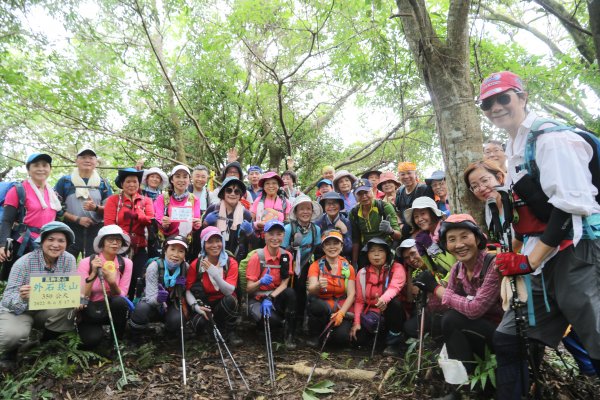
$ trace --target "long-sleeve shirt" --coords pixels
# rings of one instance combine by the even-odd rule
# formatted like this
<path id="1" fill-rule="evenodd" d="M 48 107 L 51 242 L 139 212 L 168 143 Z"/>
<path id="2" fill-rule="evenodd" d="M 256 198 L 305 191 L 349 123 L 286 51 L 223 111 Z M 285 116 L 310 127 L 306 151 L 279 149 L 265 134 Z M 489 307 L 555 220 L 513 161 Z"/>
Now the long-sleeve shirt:
<path id="1" fill-rule="evenodd" d="M 220 299 L 229 294 L 233 294 L 238 282 L 238 264 L 234 257 L 229 257 L 228 260 L 229 265 L 226 272 L 223 266 L 214 266 L 206 272 L 201 275 L 203 289 L 209 301 L 212 302 Z M 198 259 L 195 259 L 191 264 L 187 274 L 186 285 L 186 289 L 189 291 L 196 282 L 197 278 Z M 220 275 L 214 275 L 210 276 L 215 280 L 217 287 L 214 286 L 209 276 L 214 271 L 220 272 Z M 219 270 L 212 270 L 213 267 Z"/>
<path id="2" fill-rule="evenodd" d="M 164 263 L 164 259 L 160 259 L 154 261 L 149 264 L 146 270 L 145 277 L 145 287 L 143 296 L 141 301 L 149 304 L 154 306 L 158 306 L 159 304 L 157 300 L 159 281 L 160 283 L 159 271 L 159 267 L 158 263 Z M 182 263 L 180 266 L 180 276 L 186 276 L 186 272 Z M 168 290 L 172 293 L 172 288 L 168 288 L 162 285 L 164 289 Z M 172 275 L 176 269 L 172 270 L 169 270 Z M 166 267 L 166 262 L 163 271 L 164 271 Z M 172 294 L 168 297 L 172 298 Z"/>
<path id="3" fill-rule="evenodd" d="M 10 273 L 7 285 L 0 302 L 1 309 L 18 315 L 28 310 L 28 300 L 24 300 L 20 297 L 19 288 L 24 285 L 29 285 L 31 274 L 41 273 L 63 275 L 69 274 L 76 271 L 76 261 L 74 257 L 66 251 L 58 257 L 56 264 L 52 269 L 48 269 L 41 249 L 36 249 L 17 260 L 13 266 Z"/>
<path id="4" fill-rule="evenodd" d="M 328 215 L 325 213 L 315 221 L 315 224 L 320 227 L 322 233 L 323 232 L 333 229 L 337 229 L 335 225 L 339 219 L 346 226 L 347 232 L 343 236 L 343 246 L 342 253 L 346 259 L 351 259 L 352 255 L 352 226 L 350 220 L 342 214 L 338 213 L 338 216 L 332 221 Z"/>
<path id="5" fill-rule="evenodd" d="M 383 267 L 378 270 L 370 264 L 358 272 L 356 280 L 356 295 L 354 307 L 354 325 L 360 324 L 360 317 L 363 312 L 370 310 L 378 313 L 379 309 L 374 306 L 377 302 L 380 299 L 387 303 L 399 295 L 406 282 L 406 271 L 402 264 L 396 262 L 391 266 L 388 278 L 388 271 Z M 387 280 L 387 288 L 385 286 Z"/>
<path id="6" fill-rule="evenodd" d="M 128 292 L 131 281 L 132 269 L 132 262 L 129 258 L 122 257 L 124 264 L 123 274 L 120 273 L 118 257 L 116 255 L 113 261 L 115 266 L 116 273 L 116 277 L 115 281 L 121 292 L 119 295 L 126 296 Z M 85 280 L 90 276 L 90 261 L 91 257 L 86 257 L 80 261 L 77 270 L 82 278 L 82 285 L 85 285 Z M 96 278 L 93 283 L 91 292 L 89 298 L 90 301 L 94 302 L 103 300 L 103 293 L 100 279 Z M 112 296 L 110 285 L 104 279 L 104 283 L 107 295 Z M 107 261 L 103 254 L 94 256 L 100 258 L 103 262 Z"/>
<path id="7" fill-rule="evenodd" d="M 486 251 L 480 251 L 473 272 L 471 279 L 468 278 L 466 268 L 462 262 L 457 262 L 451 270 L 447 288 L 445 290 L 442 300 L 442 304 L 456 310 L 470 319 L 484 318 L 497 323 L 501 320 L 503 313 L 501 305 L 500 288 L 500 279 L 494 267 L 495 261 L 490 264 L 485 275 L 481 281 L 480 276 L 483 267 Z"/>
<path id="8" fill-rule="evenodd" d="M 167 229 L 162 228 L 163 215 L 171 216 L 173 207 L 192 207 L 192 218 L 201 218 L 202 214 L 200 201 L 192 194 L 186 197 L 181 200 L 177 200 L 174 196 L 169 196 L 167 207 L 167 212 L 165 215 L 165 194 L 161 194 L 154 202 L 154 207 L 155 217 L 159 225 L 160 229 L 167 237 L 172 235 L 179 234 L 186 237 L 193 230 L 197 230 L 192 228 L 192 221 L 178 222 L 172 221 Z"/>
<path id="9" fill-rule="evenodd" d="M 132 200 L 122 194 L 118 195 L 113 195 L 107 199 L 104 211 L 104 225 L 106 226 L 115 224 L 121 227 L 125 233 L 131 237 L 131 243 L 134 248 L 141 248 L 147 245 L 145 234 L 145 227 L 151 224 L 154 217 L 154 209 L 151 199 L 136 193 Z M 128 211 L 136 211 L 137 219 L 133 219 L 129 216 Z"/>
<path id="10" fill-rule="evenodd" d="M 291 249 L 294 241 L 294 236 L 298 233 L 302 234 L 302 240 L 300 246 L 300 263 L 295 265 L 295 274 L 300 275 L 301 268 L 307 267 L 317 246 L 321 244 L 321 232 L 320 227 L 311 222 L 308 228 L 305 229 L 305 233 L 302 233 L 297 222 L 293 222 L 285 225 L 285 232 L 284 239 L 282 243 L 282 248 Z"/>

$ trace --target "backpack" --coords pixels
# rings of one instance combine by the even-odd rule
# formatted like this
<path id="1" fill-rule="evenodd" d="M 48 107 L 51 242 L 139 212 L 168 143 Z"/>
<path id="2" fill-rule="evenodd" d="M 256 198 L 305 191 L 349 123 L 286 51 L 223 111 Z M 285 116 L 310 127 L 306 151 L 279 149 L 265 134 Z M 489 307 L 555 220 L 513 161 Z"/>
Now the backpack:
<path id="1" fill-rule="evenodd" d="M 384 207 L 385 205 L 383 201 L 379 199 L 375 199 L 375 204 L 378 210 L 380 217 L 381 215 L 383 220 L 384 218 L 385 220 L 386 216 Z M 358 224 L 358 208 L 361 206 L 357 204 L 357 205 L 350 210 L 350 214 L 349 216 L 354 223 Z"/>
<path id="2" fill-rule="evenodd" d="M 121 255 L 117 255 L 118 261 L 119 271 L 121 275 L 124 273 L 125 266 L 125 262 L 123 257 Z M 89 269 L 88 274 L 91 274 L 92 270 L 92 262 L 97 256 L 97 254 L 93 254 L 90 256 L 89 265 Z"/>
<path id="3" fill-rule="evenodd" d="M 6 196 L 11 188 L 15 187 L 17 194 L 18 199 L 17 218 L 16 222 L 20 225 L 22 224 L 25 216 L 25 205 L 26 195 L 25 190 L 21 182 L 0 182 L 0 223 L 3 219 L 4 209 L 4 204 Z"/>
<path id="4" fill-rule="evenodd" d="M 345 290 L 347 291 L 348 284 L 348 280 L 351 274 L 350 268 L 352 268 L 350 264 L 347 260 L 343 259 L 342 264 L 341 275 L 336 275 L 331 272 L 333 267 L 329 265 L 324 257 L 318 260 L 319 269 L 321 275 L 330 276 L 338 279 L 338 283 L 342 279 L 344 279 Z"/>
<path id="5" fill-rule="evenodd" d="M 150 259 L 146 262 L 144 267 L 144 271 L 146 271 L 149 265 L 156 261 L 158 267 L 157 272 L 158 284 L 164 286 L 164 274 L 165 268 L 164 259 L 160 257 L 155 257 Z M 135 298 L 141 298 L 145 290 L 146 281 L 144 273 L 144 277 L 138 278 L 138 281 L 136 283 L 135 294 Z M 187 276 L 187 273 L 189 265 L 185 260 L 181 265 L 181 269 L 180 276 Z"/>
<path id="6" fill-rule="evenodd" d="M 311 234 L 310 251 L 307 258 L 307 263 L 309 263 L 312 257 L 316 247 L 314 243 L 315 239 L 317 239 L 316 234 L 316 224 L 312 222 L 310 224 Z M 299 226 L 297 222 L 291 220 L 290 224 L 291 226 L 290 241 L 289 245 L 291 250 L 292 241 L 293 243 L 295 233 L 299 232 Z M 306 263 L 301 266 L 302 268 Z M 302 247 L 307 245 L 303 245 Z"/>
<path id="7" fill-rule="evenodd" d="M 590 171 L 592 176 L 592 183 L 598 190 L 596 197 L 596 202 L 600 203 L 600 139 L 591 132 L 584 131 L 578 128 L 566 125 L 551 119 L 537 118 L 531 126 L 530 132 L 527 137 L 525 148 L 525 162 L 517 167 L 517 172 L 524 169 L 539 183 L 540 175 L 539 169 L 535 160 L 536 146 L 537 138 L 543 134 L 559 131 L 569 131 L 575 133 L 586 141 L 593 149 L 593 155 L 588 165 Z M 539 128 L 546 123 L 550 123 L 556 125 L 552 127 L 543 129 Z M 549 208 L 552 205 L 548 204 Z"/>
<path id="8" fill-rule="evenodd" d="M 65 175 L 64 178 L 64 186 L 65 198 L 74 193 L 76 188 L 80 188 L 97 189 L 101 194 L 101 199 L 103 200 L 107 198 L 108 192 L 108 188 L 110 188 L 110 184 L 106 178 L 100 178 L 102 183 L 104 183 L 104 190 L 102 190 L 100 185 L 96 187 L 97 186 L 75 186 L 72 181 L 71 175 Z"/>
<path id="9" fill-rule="evenodd" d="M 358 280 L 360 285 L 361 285 L 363 301 L 367 305 L 366 294 L 366 273 L 367 267 L 360 269 L 357 275 Z M 388 270 L 384 282 L 382 295 L 387 289 L 388 285 L 392 275 L 391 269 L 393 265 L 393 261 L 392 263 L 387 269 L 384 264 L 384 268 Z"/>

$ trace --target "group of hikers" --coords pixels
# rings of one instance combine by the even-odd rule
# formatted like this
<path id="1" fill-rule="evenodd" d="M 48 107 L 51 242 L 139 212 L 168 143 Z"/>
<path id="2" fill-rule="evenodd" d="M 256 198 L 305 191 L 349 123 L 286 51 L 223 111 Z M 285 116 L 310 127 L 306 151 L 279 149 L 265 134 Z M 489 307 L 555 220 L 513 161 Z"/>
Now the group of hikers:
<path id="1" fill-rule="evenodd" d="M 245 173 L 239 161 L 229 160 L 214 191 L 209 189 L 210 170 L 204 166 L 175 165 L 168 174 L 157 168 L 121 168 L 114 183 L 121 193 L 114 194 L 110 183 L 97 173 L 97 153 L 90 147 L 77 152 L 76 167 L 52 188 L 47 184 L 53 162 L 49 154 L 33 153 L 26 161 L 28 180 L 12 184 L 5 195 L 0 235 L 1 280 L 8 280 L 0 305 L 0 369 L 14 369 L 19 346 L 28 339 L 32 328 L 40 329 L 43 342 L 75 328 L 87 350 L 107 344 L 103 325 L 111 323 L 114 336 L 136 346 L 145 340 L 153 322 L 163 322 L 166 337 L 175 337 L 185 324 L 200 336 L 217 328 L 234 348 L 243 342 L 238 333 L 242 311 L 260 328 L 280 330 L 287 351 L 294 351 L 298 335 L 307 346 L 371 346 L 389 356 L 403 356 L 410 336 L 422 340 L 425 333 L 445 344 L 449 358 L 461 361 L 469 374 L 475 370 L 477 357 L 483 358 L 487 348 L 497 355 L 496 399 L 518 399 L 527 397 L 545 345 L 555 349 L 561 340 L 576 357 L 582 373 L 600 375 L 600 207 L 592 159 L 598 152 L 584 137 L 564 125 L 540 117 L 526 107 L 528 95 L 520 78 L 509 71 L 494 73 L 482 82 L 478 104 L 489 121 L 509 134 L 508 143 L 486 142 L 481 159 L 464 170 L 464 184 L 485 208 L 486 225 L 483 230 L 471 215 L 452 212 L 444 171 L 436 171 L 422 183 L 413 162 L 400 162 L 396 171 L 368 171 L 358 177 L 347 171 L 324 166 L 314 199 L 298 190 L 295 172 L 263 171 L 260 166 L 250 166 Z M 81 276 L 81 304 L 78 309 L 28 310 L 31 274 L 67 275 L 75 272 Z M 454 391 L 445 398 L 459 398 Z"/>

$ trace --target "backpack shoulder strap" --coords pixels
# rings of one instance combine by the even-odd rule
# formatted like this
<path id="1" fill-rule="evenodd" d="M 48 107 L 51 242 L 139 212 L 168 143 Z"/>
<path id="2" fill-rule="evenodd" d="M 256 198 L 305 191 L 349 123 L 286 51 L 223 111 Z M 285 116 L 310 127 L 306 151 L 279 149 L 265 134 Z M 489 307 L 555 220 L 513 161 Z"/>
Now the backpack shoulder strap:
<path id="1" fill-rule="evenodd" d="M 22 182 L 16 182 L 14 185 L 17 195 L 18 199 L 17 220 L 19 224 L 23 223 L 25 216 L 26 210 L 25 206 L 26 198 L 26 192 Z"/>
<path id="2" fill-rule="evenodd" d="M 121 255 L 117 255 L 118 261 L 119 269 L 121 276 L 124 272 L 125 266 L 125 262 L 124 258 Z"/>
<path id="3" fill-rule="evenodd" d="M 358 280 L 362 290 L 363 303 L 364 301 L 366 304 L 366 267 L 360 270 L 357 275 Z"/>
<path id="4" fill-rule="evenodd" d="M 483 281 L 492 262 L 496 257 L 496 255 L 491 253 L 486 253 L 484 260 L 482 269 L 479 277 L 481 282 L 482 281 Z"/>
<path id="5" fill-rule="evenodd" d="M 92 262 L 96 257 L 97 256 L 94 252 L 94 254 L 90 255 L 89 264 L 89 268 L 88 275 L 90 275 L 92 271 Z"/>
<path id="6" fill-rule="evenodd" d="M 163 216 L 168 216 L 168 207 L 170 203 L 170 197 L 168 193 L 164 193 L 163 196 L 164 207 Z"/>

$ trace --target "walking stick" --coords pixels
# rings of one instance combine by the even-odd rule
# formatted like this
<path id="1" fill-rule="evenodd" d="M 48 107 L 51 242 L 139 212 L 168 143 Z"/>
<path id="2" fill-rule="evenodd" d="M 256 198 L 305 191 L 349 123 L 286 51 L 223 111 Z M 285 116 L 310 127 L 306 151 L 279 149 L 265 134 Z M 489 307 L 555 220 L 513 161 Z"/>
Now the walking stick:
<path id="1" fill-rule="evenodd" d="M 333 330 L 333 320 L 331 320 L 326 326 L 322 333 L 321 333 L 319 337 L 323 337 L 325 333 L 325 337 L 321 346 L 319 353 L 315 362 L 311 370 L 307 380 L 306 385 L 308 385 L 316 368 L 318 363 L 321 358 L 321 355 L 328 339 L 330 335 Z"/>
<path id="2" fill-rule="evenodd" d="M 424 328 L 425 314 L 425 310 L 427 299 L 427 292 L 425 289 L 425 285 L 421 282 L 416 281 L 412 283 L 420 289 L 419 300 L 419 304 L 418 315 L 420 320 L 419 335 L 419 343 L 417 365 L 417 371 L 419 371 L 421 366 L 423 345 Z"/>
<path id="3" fill-rule="evenodd" d="M 121 385 L 127 385 L 128 383 L 126 374 L 117 338 L 111 311 L 107 295 L 105 286 L 105 282 L 102 268 L 98 268 L 97 272 L 102 288 L 105 304 L 108 313 L 111 329 L 113 334 L 114 344 L 118 355 L 120 366 L 122 373 L 122 377 L 119 381 L 124 383 Z"/>
<path id="4" fill-rule="evenodd" d="M 269 376 L 271 384 L 274 388 L 275 385 L 276 378 L 275 371 L 275 365 L 273 355 L 270 325 L 269 316 L 265 315 L 263 317 L 265 332 L 266 345 L 268 366 L 269 370 Z"/>
<path id="5" fill-rule="evenodd" d="M 179 296 L 179 303 L 180 321 L 181 343 L 182 361 L 183 383 L 185 387 L 187 385 L 186 362 L 185 356 L 184 333 L 184 325 L 183 320 L 182 303 L 181 296 Z"/>

